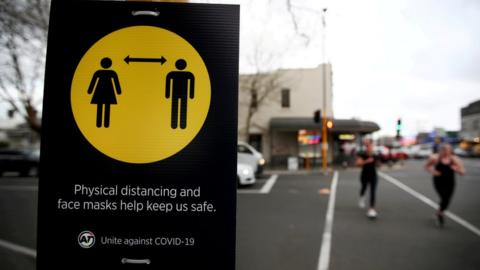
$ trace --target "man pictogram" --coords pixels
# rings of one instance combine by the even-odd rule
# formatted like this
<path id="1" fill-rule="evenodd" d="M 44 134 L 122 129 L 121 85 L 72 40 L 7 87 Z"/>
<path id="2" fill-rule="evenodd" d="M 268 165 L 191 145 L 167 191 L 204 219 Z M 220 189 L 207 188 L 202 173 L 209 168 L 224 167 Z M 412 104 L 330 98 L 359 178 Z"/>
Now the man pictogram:
<path id="1" fill-rule="evenodd" d="M 187 103 L 188 95 L 192 100 L 194 97 L 194 91 L 195 79 L 192 73 L 187 71 L 183 71 L 187 65 L 186 61 L 184 59 L 180 59 L 176 61 L 175 66 L 178 71 L 169 72 L 166 78 L 166 98 L 168 99 L 172 96 L 171 119 L 171 128 L 175 130 L 178 126 L 178 120 L 180 117 L 180 128 L 185 129 L 187 125 Z"/>

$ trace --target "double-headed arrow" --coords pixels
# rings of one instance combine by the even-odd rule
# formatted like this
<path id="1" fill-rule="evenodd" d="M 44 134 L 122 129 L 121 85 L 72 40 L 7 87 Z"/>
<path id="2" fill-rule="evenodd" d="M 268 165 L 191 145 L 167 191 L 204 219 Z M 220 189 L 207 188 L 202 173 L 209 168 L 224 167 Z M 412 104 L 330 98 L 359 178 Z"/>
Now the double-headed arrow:
<path id="1" fill-rule="evenodd" d="M 161 63 L 162 66 L 167 60 L 163 56 L 160 58 L 136 58 L 130 57 L 129 55 L 123 60 L 128 64 L 131 62 L 144 62 L 157 63 Z"/>

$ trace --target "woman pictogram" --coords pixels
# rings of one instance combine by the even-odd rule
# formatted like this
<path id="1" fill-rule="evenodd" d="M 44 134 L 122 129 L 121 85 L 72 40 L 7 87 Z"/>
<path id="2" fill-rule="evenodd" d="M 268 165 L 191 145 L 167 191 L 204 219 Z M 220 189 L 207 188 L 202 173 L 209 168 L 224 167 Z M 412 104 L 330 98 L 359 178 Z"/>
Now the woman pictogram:
<path id="1" fill-rule="evenodd" d="M 99 129 L 102 125 L 102 117 L 103 119 L 103 126 L 108 129 L 110 122 L 110 105 L 117 104 L 116 94 L 121 95 L 121 89 L 118 77 L 115 71 L 109 69 L 112 65 L 112 61 L 109 57 L 104 57 L 100 62 L 102 69 L 95 72 L 92 79 L 88 89 L 88 94 L 93 94 L 90 104 L 97 104 L 97 112 L 96 125 Z"/>

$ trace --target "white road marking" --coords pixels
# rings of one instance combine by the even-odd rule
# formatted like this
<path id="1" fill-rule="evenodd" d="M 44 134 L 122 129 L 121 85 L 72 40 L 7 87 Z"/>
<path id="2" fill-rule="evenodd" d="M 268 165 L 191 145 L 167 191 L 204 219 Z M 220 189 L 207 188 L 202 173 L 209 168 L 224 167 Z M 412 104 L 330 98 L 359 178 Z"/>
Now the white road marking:
<path id="1" fill-rule="evenodd" d="M 243 189 L 237 190 L 237 193 L 244 194 L 266 194 L 270 193 L 270 192 L 277 180 L 278 176 L 277 174 L 274 174 L 267 180 L 260 190 L 255 189 Z"/>
<path id="2" fill-rule="evenodd" d="M 33 249 L 16 244 L 5 240 L 0 239 L 0 247 L 2 247 L 11 251 L 25 255 L 34 258 L 32 259 L 36 259 L 37 253 L 35 249 Z"/>
<path id="3" fill-rule="evenodd" d="M 331 249 L 332 234 L 334 217 L 335 202 L 336 198 L 336 193 L 338 181 L 338 171 L 335 171 L 333 177 L 331 184 L 329 202 L 328 200 L 328 205 L 325 222 L 324 230 L 322 238 L 322 241 L 317 270 L 328 270 L 329 268 Z"/>
<path id="4" fill-rule="evenodd" d="M 261 189 L 260 192 L 262 194 L 268 194 L 271 190 L 273 186 L 276 182 L 278 177 L 279 176 L 275 174 L 270 177 Z"/>
<path id="5" fill-rule="evenodd" d="M 237 194 L 260 194 L 260 190 L 254 189 L 240 189 L 242 190 L 237 189 Z"/>
<path id="6" fill-rule="evenodd" d="M 378 172 L 381 177 L 405 191 L 423 202 L 428 205 L 435 209 L 438 209 L 438 204 L 422 194 L 414 190 L 400 181 L 382 172 Z M 453 213 L 449 211 L 445 211 L 445 215 L 451 219 L 480 237 L 480 229 Z"/>
<path id="7" fill-rule="evenodd" d="M 26 186 L 20 185 L 3 185 L 5 186 L 0 186 L 0 190 L 4 190 L 19 191 L 38 191 L 38 186 L 32 186 L 24 185 Z"/>

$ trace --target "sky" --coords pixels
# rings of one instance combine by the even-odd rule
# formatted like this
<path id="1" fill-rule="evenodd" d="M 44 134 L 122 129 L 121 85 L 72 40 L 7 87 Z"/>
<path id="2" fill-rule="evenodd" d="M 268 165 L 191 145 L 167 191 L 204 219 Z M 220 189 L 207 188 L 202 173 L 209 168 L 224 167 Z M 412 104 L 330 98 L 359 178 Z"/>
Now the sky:
<path id="1" fill-rule="evenodd" d="M 402 134 L 408 136 L 423 131 L 431 131 L 435 126 L 455 131 L 460 129 L 460 108 L 480 98 L 480 63 L 475 60 L 480 58 L 480 0 L 397 0 L 393 1 L 375 0 L 292 0 L 292 8 L 299 31 L 294 30 L 292 17 L 287 11 L 286 0 L 213 0 L 192 2 L 241 4 L 240 69 L 243 74 L 254 70 L 255 55 L 260 56 L 264 70 L 279 68 L 312 68 L 318 66 L 324 59 L 322 52 L 323 37 L 325 37 L 326 51 L 325 57 L 333 66 L 334 117 L 345 119 L 355 118 L 375 122 L 383 129 L 378 134 L 394 135 L 396 120 L 401 117 L 403 124 Z M 326 30 L 322 26 L 322 8 L 326 8 Z"/>
<path id="2" fill-rule="evenodd" d="M 334 114 L 336 118 L 356 118 L 378 123 L 382 129 L 379 134 L 394 135 L 396 120 L 401 117 L 403 124 L 403 135 L 412 136 L 418 132 L 429 131 L 436 127 L 452 130 L 460 130 L 460 109 L 480 98 L 480 63 L 475 60 L 480 58 L 480 0 L 447 0 L 443 1 L 425 0 L 398 0 L 394 1 L 372 0 L 338 0 L 334 1 L 292 0 L 293 8 L 300 34 L 295 32 L 291 17 L 287 11 L 285 0 L 256 0 L 252 1 L 210 1 L 208 2 L 241 3 L 241 39 L 240 64 L 241 72 L 252 71 L 252 59 L 257 49 L 276 59 L 272 66 L 286 68 L 315 67 L 323 61 L 322 48 L 322 39 L 325 33 L 326 57 L 332 65 L 333 75 Z M 322 26 L 321 14 L 323 8 L 327 8 L 325 32 Z"/>

